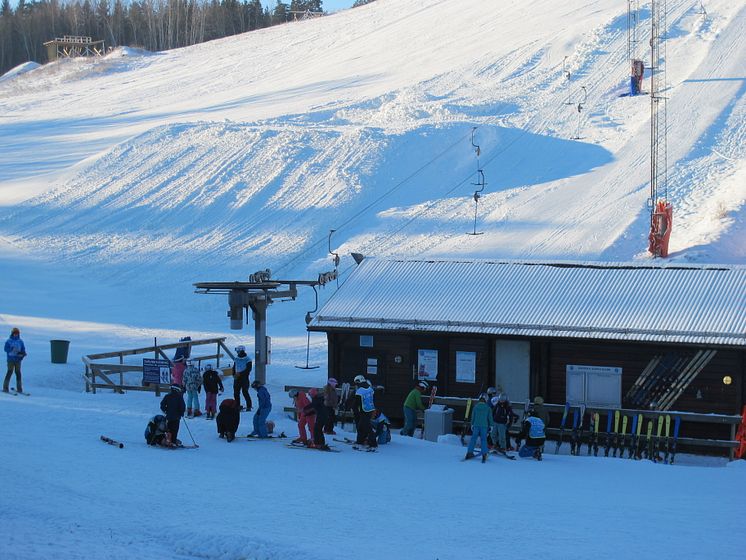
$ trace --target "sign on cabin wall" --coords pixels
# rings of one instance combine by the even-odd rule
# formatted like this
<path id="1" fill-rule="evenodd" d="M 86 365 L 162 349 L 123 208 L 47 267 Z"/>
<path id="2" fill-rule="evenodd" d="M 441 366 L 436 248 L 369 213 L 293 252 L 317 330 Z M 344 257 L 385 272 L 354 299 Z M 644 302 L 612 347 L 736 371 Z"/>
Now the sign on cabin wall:
<path id="1" fill-rule="evenodd" d="M 463 383 L 476 383 L 476 352 L 470 352 L 456 351 L 456 381 Z"/>
<path id="2" fill-rule="evenodd" d="M 158 359 L 151 359 L 143 358 L 143 372 L 142 383 L 170 384 L 171 380 L 171 372 L 170 363 L 168 360 Z"/>
<path id="3" fill-rule="evenodd" d="M 418 349 L 418 379 L 436 380 L 438 373 L 438 351 L 429 349 Z"/>
<path id="4" fill-rule="evenodd" d="M 582 404 L 595 407 L 612 407 L 617 408 L 621 407 L 622 367 L 614 367 L 566 364 L 566 401 L 573 405 Z"/>

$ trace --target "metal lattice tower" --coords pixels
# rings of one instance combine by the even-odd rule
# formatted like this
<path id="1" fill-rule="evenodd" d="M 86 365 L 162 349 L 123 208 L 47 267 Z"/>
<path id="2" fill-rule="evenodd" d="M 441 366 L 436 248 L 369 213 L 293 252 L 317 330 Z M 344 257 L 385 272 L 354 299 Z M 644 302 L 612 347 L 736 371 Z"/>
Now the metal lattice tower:
<path id="1" fill-rule="evenodd" d="M 639 0 L 628 0 L 627 29 L 628 35 L 627 40 L 628 38 L 628 62 L 637 58 L 638 30 Z"/>
<path id="2" fill-rule="evenodd" d="M 665 69 L 666 55 L 666 49 L 665 36 L 667 27 L 666 22 L 666 0 L 651 0 L 651 82 L 650 94 L 651 104 L 651 142 L 650 147 L 651 153 L 650 198 L 648 202 L 651 213 L 651 221 L 657 202 L 661 199 L 668 200 L 667 169 L 667 139 L 666 98 L 664 94 L 666 86 L 666 73 Z"/>

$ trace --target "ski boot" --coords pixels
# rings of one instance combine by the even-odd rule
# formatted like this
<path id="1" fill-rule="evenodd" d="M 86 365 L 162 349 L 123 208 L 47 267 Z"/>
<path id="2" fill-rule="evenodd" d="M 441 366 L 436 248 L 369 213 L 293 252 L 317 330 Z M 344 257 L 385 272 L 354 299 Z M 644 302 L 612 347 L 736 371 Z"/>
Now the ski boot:
<path id="1" fill-rule="evenodd" d="M 197 417 L 202 416 L 202 412 L 198 409 L 197 408 L 194 412 L 193 417 Z"/>

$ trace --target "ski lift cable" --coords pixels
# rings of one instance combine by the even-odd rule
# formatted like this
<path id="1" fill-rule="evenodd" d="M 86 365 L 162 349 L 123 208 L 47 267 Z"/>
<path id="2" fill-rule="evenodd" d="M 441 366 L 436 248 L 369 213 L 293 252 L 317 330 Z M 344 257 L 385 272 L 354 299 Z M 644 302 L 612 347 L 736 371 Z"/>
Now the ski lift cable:
<path id="1" fill-rule="evenodd" d="M 396 184 L 369 203 L 337 226 L 333 231 L 339 231 L 364 214 L 383 200 L 419 174 L 428 167 L 459 145 L 469 135 L 467 134 L 460 137 L 447 147 Z M 278 272 L 286 268 L 325 242 L 327 239 L 326 237 L 315 242 L 299 253 L 281 265 L 276 269 Z"/>
<path id="2" fill-rule="evenodd" d="M 346 225 L 366 212 L 371 208 L 434 162 L 452 149 L 468 135 L 465 135 L 441 152 L 365 207 L 337 227 L 337 231 Z M 488 165 L 527 134 L 531 130 L 539 131 L 550 121 L 551 117 L 546 117 L 532 126 L 532 121 L 540 119 L 540 112 L 535 112 L 534 116 L 514 139 L 501 146 L 496 150 L 484 161 L 483 168 Z M 615 57 L 626 49 L 625 45 L 621 45 L 610 53 L 595 75 L 603 76 L 616 69 L 619 63 L 613 63 Z M 398 234 L 420 217 L 429 211 L 440 201 L 436 200 L 426 205 L 398 228 L 387 233 L 388 236 Z M 282 270 L 299 259 L 303 256 L 323 243 L 323 238 L 308 247 L 305 250 L 284 263 L 278 270 Z M 444 193 L 443 197 L 449 195 L 469 181 L 471 173 Z M 373 251 L 382 244 L 376 243 L 368 248 L 367 252 Z M 346 273 L 352 266 L 341 271 L 340 276 Z M 565 104 L 564 100 L 559 104 L 559 108 Z"/>

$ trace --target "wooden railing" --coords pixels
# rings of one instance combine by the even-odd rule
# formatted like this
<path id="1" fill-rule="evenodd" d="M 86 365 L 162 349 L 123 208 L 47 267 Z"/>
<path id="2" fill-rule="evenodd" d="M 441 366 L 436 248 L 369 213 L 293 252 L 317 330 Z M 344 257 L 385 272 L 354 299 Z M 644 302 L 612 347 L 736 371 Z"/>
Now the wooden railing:
<path id="1" fill-rule="evenodd" d="M 162 391 L 167 392 L 169 384 L 163 383 L 142 383 L 141 378 L 137 383 L 130 379 L 125 380 L 125 374 L 142 373 L 143 365 L 125 362 L 124 357 L 151 354 L 153 358 L 167 360 L 171 366 L 173 361 L 166 355 L 165 351 L 187 346 L 191 348 L 214 344 L 216 348 L 215 353 L 197 356 L 191 355 L 189 359 L 196 362 L 200 365 L 207 361 L 216 361 L 216 370 L 220 371 L 220 359 L 228 355 L 231 359 L 235 359 L 234 355 L 225 344 L 225 337 L 217 338 L 203 339 L 164 344 L 155 344 L 151 346 L 88 355 L 81 358 L 86 367 L 84 375 L 86 387 L 86 392 L 91 392 L 95 394 L 97 389 L 111 389 L 115 392 L 122 394 L 126 391 L 150 391 L 159 396 Z M 112 363 L 99 360 L 107 360 L 117 358 L 119 363 Z M 118 382 L 111 378 L 118 374 Z"/>

